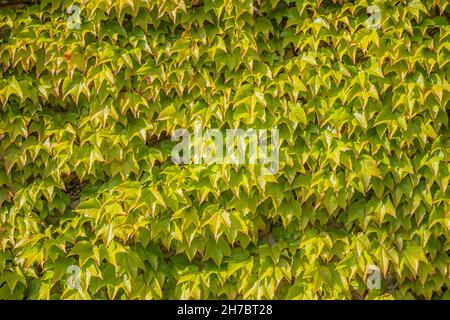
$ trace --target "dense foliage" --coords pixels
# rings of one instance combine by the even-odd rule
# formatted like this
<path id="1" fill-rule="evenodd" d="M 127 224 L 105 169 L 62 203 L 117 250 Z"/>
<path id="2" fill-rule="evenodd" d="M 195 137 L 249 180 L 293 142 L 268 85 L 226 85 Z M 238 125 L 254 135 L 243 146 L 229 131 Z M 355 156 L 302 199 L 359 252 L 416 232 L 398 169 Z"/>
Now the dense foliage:
<path id="1" fill-rule="evenodd" d="M 449 57 L 450 35 L 448 2 L 444 0 L 363 1 L 327 0 L 106 0 L 84 1 L 0 1 L 0 298 L 14 299 L 84 298 L 101 299 L 236 298 L 312 299 L 343 298 L 447 298 L 450 285 L 450 212 Z M 169 156 L 175 143 L 169 138 L 176 128 L 193 129 L 194 121 L 200 119 L 206 128 L 278 128 L 280 133 L 280 171 L 274 175 L 259 175 L 258 165 L 175 164 Z M 381 289 L 367 289 L 368 266 L 378 266 L 383 277 Z M 375 3 L 380 9 L 379 28 L 368 27 L 368 7 Z M 70 286 L 71 266 L 79 267 L 80 287 Z M 80 7 L 80 29 L 67 24 L 77 24 L 77 10 L 67 10 L 72 3 Z"/>

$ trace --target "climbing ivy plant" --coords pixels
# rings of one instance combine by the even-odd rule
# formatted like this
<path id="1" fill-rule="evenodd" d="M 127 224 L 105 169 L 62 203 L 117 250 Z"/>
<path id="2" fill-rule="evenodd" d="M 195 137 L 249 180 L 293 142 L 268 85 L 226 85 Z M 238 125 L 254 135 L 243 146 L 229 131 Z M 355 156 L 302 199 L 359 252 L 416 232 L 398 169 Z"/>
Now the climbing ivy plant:
<path id="1" fill-rule="evenodd" d="M 450 33 L 448 0 L 359 1 L 334 0 L 73 0 L 0 1 L 0 299 L 272 299 L 449 299 L 450 275 L 450 200 L 449 67 Z M 194 121 L 201 121 L 204 127 L 224 131 L 233 127 L 280 130 L 279 172 L 262 176 L 256 165 L 178 164 L 171 161 L 172 135 L 179 128 L 194 130 Z M 381 285 L 370 289 L 367 284 L 372 266 L 380 271 Z M 375 4 L 379 11 L 367 10 Z"/>

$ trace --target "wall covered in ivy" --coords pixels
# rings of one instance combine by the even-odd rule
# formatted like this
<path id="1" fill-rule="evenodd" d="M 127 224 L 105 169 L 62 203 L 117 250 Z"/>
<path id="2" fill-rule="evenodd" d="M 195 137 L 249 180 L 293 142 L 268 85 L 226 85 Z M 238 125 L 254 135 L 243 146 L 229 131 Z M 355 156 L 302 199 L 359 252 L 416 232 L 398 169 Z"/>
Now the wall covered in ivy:
<path id="1" fill-rule="evenodd" d="M 448 2 L 441 0 L 366 1 L 326 0 L 107 0 L 85 1 L 0 1 L 0 299 L 285 299 L 449 299 L 450 275 L 450 181 L 449 86 L 450 35 Z M 206 129 L 279 130 L 279 169 L 272 174 L 261 175 L 261 164 L 178 164 L 171 159 L 173 133 L 179 128 L 193 132 L 196 121 Z M 379 285 L 368 285 L 379 274 Z"/>

